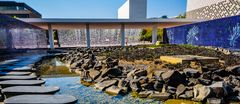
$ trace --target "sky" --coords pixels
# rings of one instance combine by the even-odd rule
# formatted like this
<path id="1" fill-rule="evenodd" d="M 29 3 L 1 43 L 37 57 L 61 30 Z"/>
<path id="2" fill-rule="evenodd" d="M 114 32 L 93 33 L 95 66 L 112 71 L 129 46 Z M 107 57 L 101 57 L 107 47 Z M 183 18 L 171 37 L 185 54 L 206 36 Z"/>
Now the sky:
<path id="1" fill-rule="evenodd" d="M 43 18 L 117 18 L 117 14 L 118 8 L 119 8 L 124 4 L 125 0 L 16 0 L 14 1 L 20 2 L 24 2 L 42 14 Z M 148 18 L 159 17 L 166 15 L 169 17 L 173 17 L 183 13 L 186 12 L 186 0 L 148 0 L 148 6 L 147 10 L 148 14 L 147 13 Z M 11 1 L 13 0 L 8 0 Z"/>

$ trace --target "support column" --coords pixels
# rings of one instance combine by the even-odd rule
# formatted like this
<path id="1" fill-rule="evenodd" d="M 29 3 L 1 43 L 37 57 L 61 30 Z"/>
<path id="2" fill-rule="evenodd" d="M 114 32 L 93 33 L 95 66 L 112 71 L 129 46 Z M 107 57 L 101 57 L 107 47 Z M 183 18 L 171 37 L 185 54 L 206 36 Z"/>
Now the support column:
<path id="1" fill-rule="evenodd" d="M 152 29 L 152 44 L 156 44 L 157 40 L 157 36 L 158 26 L 156 25 L 154 25 Z"/>
<path id="2" fill-rule="evenodd" d="M 51 24 L 48 24 L 48 35 L 49 39 L 50 49 L 54 49 L 54 44 L 53 31 Z"/>
<path id="3" fill-rule="evenodd" d="M 87 48 L 90 48 L 91 46 L 90 33 L 90 29 L 89 24 L 86 24 L 86 36 L 87 40 L 86 38 L 87 42 Z"/>
<path id="4" fill-rule="evenodd" d="M 121 24 L 121 46 L 124 47 L 125 47 L 125 25 L 123 24 Z"/>

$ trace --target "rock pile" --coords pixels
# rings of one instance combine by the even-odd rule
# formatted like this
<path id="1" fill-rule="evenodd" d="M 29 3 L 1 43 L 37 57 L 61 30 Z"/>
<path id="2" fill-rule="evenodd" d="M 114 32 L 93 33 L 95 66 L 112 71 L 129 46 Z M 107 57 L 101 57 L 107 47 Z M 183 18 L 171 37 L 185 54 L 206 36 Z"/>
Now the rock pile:
<path id="1" fill-rule="evenodd" d="M 230 101 L 240 101 L 240 66 L 233 66 L 222 69 L 215 68 L 212 66 L 204 66 L 203 70 L 195 69 L 190 67 L 182 70 L 173 69 L 157 70 L 151 71 L 146 68 L 139 68 L 134 65 L 125 65 L 123 66 L 119 65 L 119 60 L 109 57 L 102 59 L 98 58 L 95 53 L 102 50 L 90 49 L 78 49 L 74 51 L 71 51 L 66 55 L 61 60 L 68 64 L 72 71 L 79 72 L 81 79 L 82 83 L 89 86 L 90 85 L 94 86 L 95 88 L 106 92 L 112 95 L 116 95 L 120 94 L 123 95 L 127 94 L 131 92 L 137 92 L 138 97 L 145 98 L 149 98 L 161 100 L 166 100 L 171 98 L 184 99 L 190 99 L 194 101 L 209 102 L 215 102 L 224 103 Z"/>

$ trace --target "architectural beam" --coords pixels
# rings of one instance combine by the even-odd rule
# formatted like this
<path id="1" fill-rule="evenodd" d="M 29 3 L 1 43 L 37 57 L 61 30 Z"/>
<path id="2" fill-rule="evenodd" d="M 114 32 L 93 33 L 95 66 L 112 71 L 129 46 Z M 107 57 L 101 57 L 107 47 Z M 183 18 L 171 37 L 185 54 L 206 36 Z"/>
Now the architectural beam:
<path id="1" fill-rule="evenodd" d="M 125 45 L 125 25 L 123 24 L 121 24 L 121 30 L 120 28 L 121 34 L 121 46 L 124 47 Z"/>
<path id="2" fill-rule="evenodd" d="M 152 29 L 152 44 L 156 44 L 157 40 L 157 36 L 158 26 L 156 25 L 154 25 Z"/>
<path id="3" fill-rule="evenodd" d="M 52 25 L 50 24 L 48 24 L 48 33 L 49 41 L 50 49 L 54 49 L 54 41 L 53 32 Z"/>
<path id="4" fill-rule="evenodd" d="M 91 46 L 90 33 L 90 28 L 89 24 L 86 24 L 86 36 L 87 40 L 86 38 L 87 44 L 87 48 L 90 48 Z"/>

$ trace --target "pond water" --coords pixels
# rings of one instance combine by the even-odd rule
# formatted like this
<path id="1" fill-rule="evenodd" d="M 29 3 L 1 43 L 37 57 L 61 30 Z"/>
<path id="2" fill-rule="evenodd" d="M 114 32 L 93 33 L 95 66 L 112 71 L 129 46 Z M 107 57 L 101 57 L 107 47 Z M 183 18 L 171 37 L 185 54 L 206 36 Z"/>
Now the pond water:
<path id="1" fill-rule="evenodd" d="M 80 78 L 78 77 L 63 77 L 59 78 L 47 78 L 43 79 L 46 81 L 46 86 L 58 86 L 60 87 L 60 91 L 56 94 L 66 94 L 75 96 L 78 100 L 78 103 L 76 104 L 150 104 L 148 103 L 155 104 L 163 104 L 159 101 L 155 101 L 150 99 L 143 99 L 135 98 L 131 97 L 131 94 L 124 96 L 111 96 L 99 90 L 97 90 L 92 87 L 87 87 L 80 84 Z"/>

